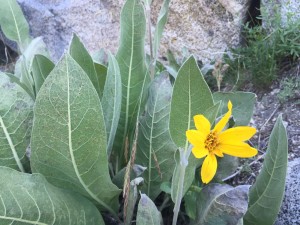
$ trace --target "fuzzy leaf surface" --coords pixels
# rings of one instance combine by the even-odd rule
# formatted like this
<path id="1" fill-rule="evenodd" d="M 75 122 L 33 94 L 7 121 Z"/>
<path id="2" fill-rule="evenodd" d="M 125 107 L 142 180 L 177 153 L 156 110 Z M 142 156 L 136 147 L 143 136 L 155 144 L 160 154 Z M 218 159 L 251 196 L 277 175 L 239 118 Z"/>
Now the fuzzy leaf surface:
<path id="1" fill-rule="evenodd" d="M 210 90 L 202 75 L 200 70 L 194 57 L 192 55 L 182 66 L 179 71 L 174 85 L 171 103 L 170 124 L 170 130 L 171 136 L 174 142 L 178 147 L 187 148 L 188 142 L 186 138 L 186 131 L 195 128 L 194 124 L 193 117 L 198 114 L 203 114 L 206 110 L 214 105 L 212 95 Z"/>
<path id="2" fill-rule="evenodd" d="M 76 193 L 67 191 L 56 187 L 47 182 L 47 180 L 40 174 L 27 174 L 18 172 L 10 168 L 4 167 L 0 167 L 0 172 L 1 176 L 0 183 L 0 224 L 3 225 L 15 224 L 30 225 L 46 225 L 50 224 L 57 225 L 63 225 L 67 224 L 78 225 L 105 225 L 101 215 L 95 206 L 89 201 Z"/>
<path id="3" fill-rule="evenodd" d="M 241 185 L 234 188 L 229 185 L 217 184 L 212 183 L 204 187 L 198 195 L 197 200 L 197 212 L 196 219 L 190 224 L 195 225 L 237 225 L 247 210 L 248 198 L 249 185 Z"/>
<path id="4" fill-rule="evenodd" d="M 249 198 L 249 207 L 247 212 L 244 218 L 244 224 L 247 225 L 261 224 L 268 225 L 272 225 L 275 221 L 281 205 L 283 198 L 285 187 L 285 185 L 287 166 L 288 146 L 286 130 L 283 124 L 281 115 L 277 120 L 271 134 L 268 146 L 266 155 L 264 160 L 263 167 L 254 184 L 250 189 Z"/>
<path id="5" fill-rule="evenodd" d="M 155 205 L 149 197 L 145 194 L 141 194 L 141 198 L 138 205 L 137 217 L 136 224 L 139 225 L 160 225 L 161 223 L 161 214 L 157 209 Z"/>
<path id="6" fill-rule="evenodd" d="M 141 118 L 137 146 L 136 163 L 141 165 L 147 168 L 143 175 L 144 179 L 144 184 L 141 190 L 148 195 L 151 199 L 155 199 L 161 191 L 160 188 L 161 183 L 170 180 L 175 166 L 174 155 L 177 148 L 171 139 L 169 132 L 170 101 L 172 93 L 172 87 L 167 72 L 155 77 L 149 89 L 149 95 L 146 107 L 146 114 Z"/>
<path id="7" fill-rule="evenodd" d="M 90 79 L 94 86 L 94 87 L 100 97 L 100 86 L 93 60 L 89 53 L 83 44 L 80 40 L 78 36 L 74 34 L 73 38 L 70 45 L 69 52 L 72 57 L 81 67 L 86 73 Z"/>
<path id="8" fill-rule="evenodd" d="M 107 137 L 108 139 L 107 144 L 108 142 L 107 150 L 108 156 L 110 155 L 112 148 L 117 128 L 120 116 L 121 109 L 122 93 L 122 86 L 119 66 L 114 56 L 110 54 L 109 57 L 109 63 L 107 75 L 107 80 L 104 87 L 103 95 L 102 100 L 103 112 L 105 121 Z"/>
<path id="9" fill-rule="evenodd" d="M 122 99 L 121 114 L 114 144 L 114 148 L 118 155 L 124 155 L 122 151 L 124 148 L 126 137 L 135 125 L 139 108 L 140 98 L 143 93 L 143 87 L 149 83 L 149 76 L 146 69 L 144 45 L 145 40 L 146 24 L 144 9 L 143 4 L 141 0 L 127 0 L 123 8 L 121 15 L 121 28 L 120 45 L 116 57 L 119 64 L 121 74 L 122 86 Z"/>
<path id="10" fill-rule="evenodd" d="M 35 89 L 36 93 L 37 93 L 44 82 L 47 76 L 48 76 L 55 66 L 53 62 L 49 59 L 46 57 L 42 55 L 35 55 L 32 64 L 32 74 L 34 82 Z"/>
<path id="11" fill-rule="evenodd" d="M 16 0 L 0 0 L 0 6 L 1 4 L 0 11 L 0 26 L 3 32 L 8 39 L 15 41 L 18 43 L 20 50 L 23 53 L 27 46 L 31 40 L 29 33 L 29 26 L 24 16 L 20 6 L 18 4 Z"/>
<path id="12" fill-rule="evenodd" d="M 17 61 L 16 63 L 15 70 L 15 76 L 19 78 L 22 83 L 27 87 L 27 89 L 31 91 L 31 95 L 36 96 L 35 83 L 31 73 L 32 73 L 33 62 L 35 55 L 44 55 L 45 57 L 49 57 L 46 46 L 42 38 L 40 37 L 36 37 L 38 38 L 33 39 L 28 46 L 24 52 Z"/>
<path id="13" fill-rule="evenodd" d="M 254 106 L 254 105 L 256 101 L 256 96 L 254 93 L 246 92 L 214 92 L 213 97 L 215 102 L 220 101 L 222 101 L 220 113 L 220 116 L 224 114 L 228 111 L 227 104 L 229 100 L 231 101 L 233 105 L 232 114 L 235 122 L 235 126 L 244 126 L 248 125 L 250 121 L 253 114 Z"/>
<path id="14" fill-rule="evenodd" d="M 167 21 L 169 9 L 169 6 L 170 0 L 164 0 L 162 4 L 162 5 L 157 22 L 154 35 L 154 60 L 156 61 L 159 48 L 160 43 L 165 25 Z"/>
<path id="15" fill-rule="evenodd" d="M 32 150 L 31 163 L 33 172 L 37 172 L 43 174 L 49 182 L 59 187 L 76 191 L 92 200 L 103 208 L 112 212 L 117 208 L 119 189 L 111 182 L 108 170 L 108 163 L 106 151 L 106 133 L 101 104 L 97 93 L 91 82 L 86 74 L 73 58 L 67 54 L 52 71 L 45 81 L 37 97 L 34 109 L 34 113 L 35 117 L 33 127 L 31 144 Z"/>
<path id="16" fill-rule="evenodd" d="M 100 94 L 100 98 L 104 97 L 103 96 L 104 86 L 105 86 L 108 70 L 108 69 L 105 65 L 98 63 L 94 62 L 95 70 L 97 74 L 97 78 L 99 82 Z"/>
<path id="17" fill-rule="evenodd" d="M 0 72 L 0 166 L 4 166 L 13 168 L 18 170 L 24 172 L 29 169 L 29 161 L 26 155 L 26 149 L 30 142 L 33 114 L 33 102 L 26 92 L 17 85 L 10 82 L 7 76 Z"/>

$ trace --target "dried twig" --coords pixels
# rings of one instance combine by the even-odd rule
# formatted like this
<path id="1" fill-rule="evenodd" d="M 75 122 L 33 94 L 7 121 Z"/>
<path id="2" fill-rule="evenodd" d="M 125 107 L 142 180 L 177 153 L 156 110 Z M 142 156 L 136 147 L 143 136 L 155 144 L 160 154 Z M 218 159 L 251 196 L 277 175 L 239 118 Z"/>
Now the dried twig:
<path id="1" fill-rule="evenodd" d="M 137 147 L 138 131 L 138 126 L 139 122 L 137 118 L 136 124 L 136 128 L 135 131 L 134 140 L 130 157 L 129 162 L 127 163 L 125 175 L 124 180 L 123 196 L 124 200 L 124 211 L 123 218 L 124 216 L 124 221 L 126 221 L 126 217 L 128 205 L 130 189 L 130 173 L 134 164 L 135 160 Z"/>
<path id="2" fill-rule="evenodd" d="M 243 166 L 239 166 L 241 167 L 238 167 L 237 171 L 229 176 L 221 180 L 224 182 L 236 176 L 241 173 L 241 172 L 243 168 Z M 263 153 L 265 154 L 259 156 L 256 160 L 252 161 L 249 165 L 250 166 L 256 163 L 260 160 L 264 158 L 266 153 Z"/>
<path id="3" fill-rule="evenodd" d="M 277 105 L 277 106 L 274 110 L 269 117 L 261 127 L 258 132 L 259 133 L 258 140 L 258 148 L 260 147 L 261 133 L 261 132 L 268 122 L 270 121 L 277 111 L 279 109 L 280 105 Z"/>

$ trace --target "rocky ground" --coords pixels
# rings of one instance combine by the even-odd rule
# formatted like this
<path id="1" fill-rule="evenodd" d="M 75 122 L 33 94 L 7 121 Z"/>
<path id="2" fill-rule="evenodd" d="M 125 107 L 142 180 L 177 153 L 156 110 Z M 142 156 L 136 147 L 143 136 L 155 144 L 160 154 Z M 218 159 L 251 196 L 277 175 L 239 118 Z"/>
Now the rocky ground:
<path id="1" fill-rule="evenodd" d="M 263 161 L 262 157 L 267 149 L 268 139 L 278 116 L 281 114 L 285 125 L 287 129 L 288 139 L 288 167 L 285 196 L 276 225 L 300 225 L 300 219 L 299 217 L 300 213 L 300 88 L 293 90 L 293 96 L 282 102 L 279 101 L 278 95 L 283 89 L 281 80 L 290 77 L 300 77 L 300 63 L 291 69 L 284 71 L 282 76 L 277 81 L 272 84 L 268 90 L 256 90 L 252 87 L 246 87 L 247 91 L 252 91 L 257 94 L 257 101 L 253 117 L 251 121 L 251 125 L 257 128 L 258 132 L 251 143 L 260 150 L 260 156 L 251 161 L 243 161 L 251 165 L 250 168 L 246 169 L 241 173 L 234 177 L 231 181 L 233 185 L 244 184 L 253 184 L 262 166 Z"/>

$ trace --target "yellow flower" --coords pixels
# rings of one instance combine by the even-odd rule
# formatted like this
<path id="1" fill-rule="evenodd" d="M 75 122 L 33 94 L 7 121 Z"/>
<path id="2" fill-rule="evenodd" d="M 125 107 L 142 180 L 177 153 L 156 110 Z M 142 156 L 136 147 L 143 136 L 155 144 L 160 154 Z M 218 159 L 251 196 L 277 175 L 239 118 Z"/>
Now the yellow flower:
<path id="1" fill-rule="evenodd" d="M 228 129 L 224 131 L 223 130 L 232 114 L 232 104 L 229 100 L 228 105 L 228 111 L 220 121 L 215 125 L 214 129 L 211 130 L 211 125 L 209 121 L 202 115 L 198 115 L 194 116 L 194 120 L 195 124 L 197 130 L 190 130 L 186 131 L 186 135 L 189 142 L 193 145 L 192 152 L 196 158 L 202 158 L 206 156 L 202 165 L 201 174 L 202 182 L 207 184 L 211 181 L 216 173 L 217 169 L 217 160 L 216 156 L 223 157 L 223 153 L 233 156 L 245 158 L 252 157 L 257 154 L 257 150 L 248 145 L 245 141 L 249 139 L 256 133 L 256 129 L 252 127 L 246 126 L 241 126 Z"/>

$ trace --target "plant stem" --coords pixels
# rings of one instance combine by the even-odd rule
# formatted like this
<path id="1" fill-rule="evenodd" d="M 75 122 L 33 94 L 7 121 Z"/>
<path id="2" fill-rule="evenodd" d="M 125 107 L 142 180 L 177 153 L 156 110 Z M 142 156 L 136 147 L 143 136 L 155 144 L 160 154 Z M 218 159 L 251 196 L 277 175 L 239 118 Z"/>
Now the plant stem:
<path id="1" fill-rule="evenodd" d="M 179 184 L 179 188 L 173 212 L 174 212 L 172 225 L 176 225 L 177 223 L 178 216 L 183 195 L 183 185 L 184 181 L 185 171 L 187 165 L 180 163 L 180 171 Z M 184 155 L 183 153 L 182 155 Z"/>

